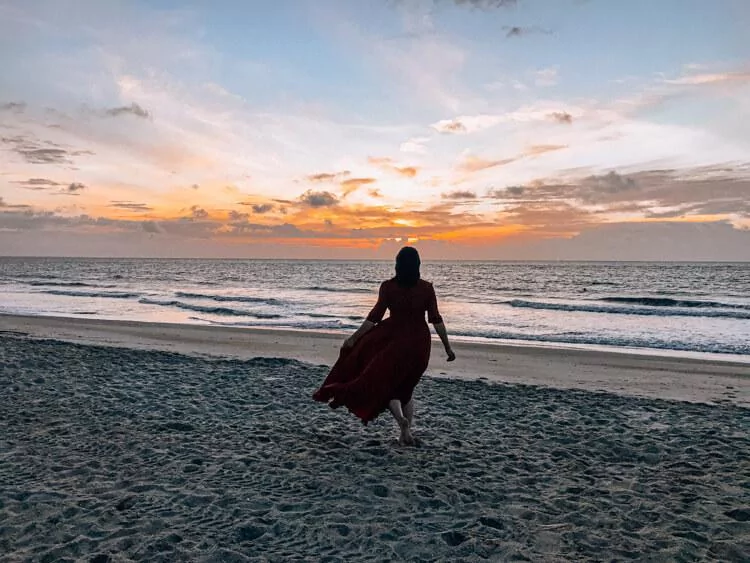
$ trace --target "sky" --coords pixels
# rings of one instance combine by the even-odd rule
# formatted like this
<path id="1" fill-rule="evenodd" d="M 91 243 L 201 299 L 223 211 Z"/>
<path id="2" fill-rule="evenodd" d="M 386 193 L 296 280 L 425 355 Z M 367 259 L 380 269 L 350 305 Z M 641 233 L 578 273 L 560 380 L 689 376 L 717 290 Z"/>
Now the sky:
<path id="1" fill-rule="evenodd" d="M 233 0 L 0 0 L 0 255 L 315 258 L 389 258 L 404 244 L 414 245 L 430 259 L 750 260 L 750 3 L 743 0 Z"/>

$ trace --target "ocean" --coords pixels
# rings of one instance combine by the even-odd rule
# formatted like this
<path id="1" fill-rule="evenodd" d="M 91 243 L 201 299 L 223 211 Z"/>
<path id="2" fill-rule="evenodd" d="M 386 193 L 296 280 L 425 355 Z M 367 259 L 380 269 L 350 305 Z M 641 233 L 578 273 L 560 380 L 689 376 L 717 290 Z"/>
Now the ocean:
<path id="1" fill-rule="evenodd" d="M 455 340 L 474 340 L 534 345 L 588 347 L 679 355 L 727 356 L 735 360 L 750 361 L 750 263 L 452 262 L 424 262 L 421 276 L 435 284 L 439 305 L 449 331 Z M 375 302 L 379 283 L 393 275 L 392 261 L 359 261 L 27 258 L 0 258 L 0 313 L 59 316 L 227 326 L 280 328 L 348 333 L 357 328 Z"/>

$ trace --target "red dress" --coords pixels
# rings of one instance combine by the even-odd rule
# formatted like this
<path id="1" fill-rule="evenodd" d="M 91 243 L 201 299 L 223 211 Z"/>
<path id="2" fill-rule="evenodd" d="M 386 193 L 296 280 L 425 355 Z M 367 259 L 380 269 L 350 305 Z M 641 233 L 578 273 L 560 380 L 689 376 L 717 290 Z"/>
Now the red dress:
<path id="1" fill-rule="evenodd" d="M 365 424 L 376 418 L 387 407 L 390 400 L 399 399 L 404 405 L 411 399 L 413 390 L 428 366 L 431 347 L 431 335 L 425 319 L 425 311 L 431 324 L 443 322 L 438 310 L 434 289 L 431 283 L 421 280 L 412 288 L 400 287 L 393 278 L 381 284 L 377 303 L 366 318 L 377 325 L 362 336 L 352 348 L 342 350 L 338 359 L 321 387 L 313 396 L 316 401 L 325 402 L 331 401 L 330 406 L 336 408 L 344 405 Z M 390 316 L 383 320 L 386 309 L 390 310 Z"/>

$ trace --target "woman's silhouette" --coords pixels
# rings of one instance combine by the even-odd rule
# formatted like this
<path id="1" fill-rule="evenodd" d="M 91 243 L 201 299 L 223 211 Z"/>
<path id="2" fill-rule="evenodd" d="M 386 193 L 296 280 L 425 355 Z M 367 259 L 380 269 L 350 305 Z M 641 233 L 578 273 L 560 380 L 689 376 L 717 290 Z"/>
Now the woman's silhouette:
<path id="1" fill-rule="evenodd" d="M 401 428 L 400 443 L 411 445 L 415 442 L 411 432 L 414 416 L 413 390 L 428 366 L 431 347 L 431 337 L 425 318 L 434 325 L 450 361 L 455 359 L 442 318 L 438 310 L 436 296 L 432 284 L 420 279 L 420 259 L 417 250 L 411 247 L 403 247 L 396 257 L 395 276 L 381 284 L 377 302 L 359 329 L 344 342 L 339 358 L 321 387 L 312 395 L 316 401 L 327 402 L 333 408 L 345 406 L 366 424 L 388 408 Z M 386 309 L 390 310 L 390 316 L 383 320 Z"/>

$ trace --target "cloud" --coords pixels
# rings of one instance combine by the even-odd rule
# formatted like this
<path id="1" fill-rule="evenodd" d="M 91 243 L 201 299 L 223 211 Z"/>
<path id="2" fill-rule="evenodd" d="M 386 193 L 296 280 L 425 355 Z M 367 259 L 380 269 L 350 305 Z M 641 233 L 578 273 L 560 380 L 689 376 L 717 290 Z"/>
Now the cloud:
<path id="1" fill-rule="evenodd" d="M 269 212 L 274 209 L 274 205 L 269 203 L 262 204 L 252 204 L 251 207 L 254 213 L 259 214 L 264 214 Z"/>
<path id="2" fill-rule="evenodd" d="M 61 184 L 48 179 L 40 178 L 31 178 L 24 181 L 18 181 L 12 182 L 22 186 L 27 189 L 36 190 L 45 190 L 50 187 L 60 186 Z"/>
<path id="3" fill-rule="evenodd" d="M 0 138 L 0 143 L 12 146 L 11 150 L 28 162 L 34 164 L 72 164 L 70 156 L 77 156 L 87 154 L 94 154 L 89 151 L 70 151 L 53 142 L 48 142 L 23 136 L 17 136 L 13 137 L 4 137 Z"/>
<path id="4" fill-rule="evenodd" d="M 525 27 L 521 26 L 504 26 L 503 29 L 507 30 L 506 34 L 506 38 L 510 38 L 519 37 L 536 34 L 541 34 L 548 35 L 552 34 L 552 31 L 547 29 L 541 28 L 537 26 L 529 26 Z"/>
<path id="5" fill-rule="evenodd" d="M 541 144 L 539 145 L 533 145 L 525 149 L 523 153 L 524 156 L 538 156 L 547 153 L 562 150 L 568 148 L 568 145 Z"/>
<path id="6" fill-rule="evenodd" d="M 555 86 L 558 82 L 558 71 L 557 67 L 550 67 L 548 68 L 540 69 L 534 72 L 535 82 L 536 86 Z"/>
<path id="7" fill-rule="evenodd" d="M 426 152 L 426 148 L 425 144 L 430 141 L 430 137 L 416 137 L 408 140 L 400 144 L 399 151 L 407 153 L 423 154 Z"/>
<path id="8" fill-rule="evenodd" d="M 408 166 L 400 167 L 395 164 L 393 159 L 388 157 L 368 157 L 368 162 L 373 165 L 383 170 L 390 172 L 409 178 L 413 178 L 417 176 L 419 172 L 419 168 L 412 166 Z"/>
<path id="9" fill-rule="evenodd" d="M 344 170 L 344 171 L 333 173 L 318 173 L 306 176 L 306 180 L 312 182 L 331 182 L 343 180 L 343 179 L 348 177 L 351 174 L 349 170 Z"/>
<path id="10" fill-rule="evenodd" d="M 248 220 L 250 215 L 247 213 L 238 212 L 233 210 L 230 210 L 228 216 L 231 222 L 232 221 L 240 221 L 238 222 L 246 221 Z"/>
<path id="11" fill-rule="evenodd" d="M 206 219 L 209 217 L 209 213 L 204 209 L 196 205 L 190 206 L 191 217 L 195 219 Z"/>
<path id="12" fill-rule="evenodd" d="M 326 207 L 331 207 L 337 205 L 339 202 L 337 197 L 333 194 L 327 191 L 315 191 L 309 190 L 299 197 L 299 201 L 306 206 L 315 208 Z"/>
<path id="13" fill-rule="evenodd" d="M 63 188 L 62 193 L 69 195 L 78 195 L 82 190 L 86 189 L 85 184 L 75 182 L 70 184 L 65 188 Z"/>
<path id="14" fill-rule="evenodd" d="M 443 120 L 436 123 L 431 126 L 441 133 L 468 133 L 468 128 L 461 121 L 455 120 Z"/>
<path id="15" fill-rule="evenodd" d="M 7 103 L 0 104 L 0 111 L 9 111 L 15 113 L 22 113 L 26 108 L 26 103 L 22 102 L 9 102 Z"/>
<path id="16" fill-rule="evenodd" d="M 488 129 L 504 123 L 522 123 L 542 121 L 552 121 L 569 124 L 573 122 L 573 114 L 553 106 L 539 104 L 535 106 L 524 106 L 514 111 L 501 114 L 488 114 L 466 115 L 439 121 L 430 125 L 434 130 L 444 134 L 469 134 Z"/>
<path id="17" fill-rule="evenodd" d="M 30 205 L 15 204 L 11 205 L 11 204 L 6 203 L 2 197 L 0 197 L 0 208 L 9 209 L 30 209 Z"/>
<path id="18" fill-rule="evenodd" d="M 441 197 L 444 199 L 453 200 L 469 200 L 476 199 L 477 197 L 476 193 L 472 191 L 452 191 L 454 192 L 443 193 Z"/>
<path id="19" fill-rule="evenodd" d="M 379 189 L 372 189 L 368 191 L 368 195 L 370 195 L 370 197 L 377 198 L 382 198 L 383 196 Z"/>
<path id="20" fill-rule="evenodd" d="M 548 114 L 548 118 L 559 123 L 564 124 L 572 124 L 573 118 L 571 114 L 566 112 L 553 112 Z"/>
<path id="21" fill-rule="evenodd" d="M 151 113 L 135 102 L 128 106 L 124 106 L 116 107 L 105 110 L 105 116 L 114 117 L 125 115 L 132 115 L 139 118 L 146 119 L 151 119 L 152 117 Z"/>
<path id="22" fill-rule="evenodd" d="M 460 163 L 459 168 L 462 172 L 473 173 L 492 168 L 509 164 L 518 160 L 518 158 L 514 157 L 505 159 L 489 160 L 474 156 L 469 155 Z"/>
<path id="23" fill-rule="evenodd" d="M 594 175 L 588 177 L 583 180 L 582 185 L 588 187 L 593 191 L 599 193 L 607 193 L 614 194 L 622 192 L 634 190 L 638 187 L 634 179 L 628 177 L 622 176 L 614 171 L 611 171 L 605 175 L 598 176 Z"/>
<path id="24" fill-rule="evenodd" d="M 688 75 L 673 79 L 667 79 L 663 81 L 668 84 L 679 85 L 691 85 L 695 86 L 710 85 L 725 83 L 733 83 L 750 82 L 750 71 L 738 71 L 734 72 L 714 73 L 694 74 Z"/>
<path id="25" fill-rule="evenodd" d="M 153 208 L 144 203 L 136 203 L 128 201 L 113 201 L 108 205 L 111 207 L 125 210 L 138 211 L 149 211 L 153 210 Z"/>
<path id="26" fill-rule="evenodd" d="M 363 186 L 375 183 L 377 179 L 373 178 L 368 178 L 353 178 L 345 180 L 340 183 L 343 189 L 342 193 L 342 197 L 346 198 L 349 195 Z"/>

